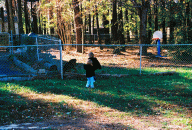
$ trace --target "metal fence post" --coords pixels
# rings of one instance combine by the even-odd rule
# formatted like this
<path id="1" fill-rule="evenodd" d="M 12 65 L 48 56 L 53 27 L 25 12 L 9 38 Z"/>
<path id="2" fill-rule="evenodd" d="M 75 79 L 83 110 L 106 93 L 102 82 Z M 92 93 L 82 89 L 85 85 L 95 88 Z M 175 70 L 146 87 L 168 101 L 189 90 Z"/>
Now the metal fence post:
<path id="1" fill-rule="evenodd" d="M 9 35 L 9 46 L 12 46 L 11 41 L 11 37 L 9 33 L 8 37 Z M 10 54 L 12 54 L 11 49 L 10 47 L 10 49 L 8 48 L 10 50 Z"/>
<path id="2" fill-rule="evenodd" d="M 11 54 L 13 54 L 13 38 L 12 29 L 11 31 L 11 44 L 12 42 L 11 47 L 12 45 L 11 50 Z"/>
<path id="3" fill-rule="evenodd" d="M 36 40 L 37 50 L 37 58 L 39 62 L 39 54 L 38 43 L 37 38 L 36 36 Z"/>
<path id="4" fill-rule="evenodd" d="M 61 72 L 61 79 L 63 79 L 63 66 L 62 53 L 62 47 L 61 40 L 59 40 L 60 53 L 60 60 Z"/>
<path id="5" fill-rule="evenodd" d="M 142 62 L 141 64 L 142 60 L 142 43 L 140 46 L 140 76 L 141 74 L 141 70 Z"/>

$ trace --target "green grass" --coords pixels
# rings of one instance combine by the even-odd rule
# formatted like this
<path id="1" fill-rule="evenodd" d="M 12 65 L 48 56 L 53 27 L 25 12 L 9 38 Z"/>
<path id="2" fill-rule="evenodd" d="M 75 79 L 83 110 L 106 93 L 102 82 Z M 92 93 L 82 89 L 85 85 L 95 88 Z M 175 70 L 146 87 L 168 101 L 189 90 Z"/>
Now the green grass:
<path id="1" fill-rule="evenodd" d="M 139 68 L 134 68 L 136 69 L 131 68 L 121 67 L 108 67 L 108 66 L 104 64 L 103 66 L 102 64 L 102 69 L 98 70 L 100 69 L 96 70 L 96 73 L 103 74 L 133 74 L 131 75 L 135 74 L 139 74 L 139 70 L 140 72 Z M 83 64 L 78 64 L 77 66 L 78 70 L 77 68 L 77 73 L 83 74 L 87 73 L 86 72 L 83 67 Z"/>
<path id="2" fill-rule="evenodd" d="M 136 68 L 134 69 L 130 68 L 132 69 L 127 68 L 117 67 L 110 67 L 102 66 L 102 69 L 98 70 L 96 70 L 96 73 L 103 74 L 129 74 L 134 75 L 135 74 L 139 74 L 139 72 L 140 70 Z M 80 68 L 82 69 L 78 69 L 77 73 L 84 74 L 87 72 L 83 69 L 83 67 Z"/>
<path id="3" fill-rule="evenodd" d="M 37 121 L 42 120 L 45 118 L 73 116 L 76 116 L 74 105 L 78 106 L 85 105 L 84 101 L 88 101 L 92 103 L 92 107 L 100 108 L 107 107 L 119 111 L 119 113 L 104 112 L 104 114 L 109 117 L 117 117 L 121 119 L 127 116 L 147 117 L 148 116 L 162 116 L 165 118 L 175 119 L 168 123 L 183 125 L 187 128 L 192 128 L 190 113 L 187 110 L 192 107 L 192 73 L 191 69 L 184 68 L 180 68 L 176 70 L 178 74 L 163 76 L 131 76 L 127 78 L 115 78 L 111 77 L 110 79 L 97 80 L 95 84 L 95 89 L 89 89 L 85 88 L 86 81 L 72 79 L 70 80 L 62 80 L 56 79 L 13 82 L 0 82 L 0 103 L 1 101 L 0 110 L 0 124 L 16 122 L 19 120 Z M 34 100 L 31 99 L 31 94 L 34 94 L 44 96 L 50 96 L 54 95 L 58 100 L 58 102 L 51 100 L 42 98 Z M 155 70 L 146 69 L 145 73 L 153 73 Z M 89 113 L 83 110 L 81 110 L 82 116 Z M 168 129 L 167 122 L 161 124 Z M 69 103 L 69 100 L 79 100 L 72 103 Z M 29 94 L 29 97 L 23 96 L 23 94 Z M 50 112 L 45 111 L 49 107 Z M 162 71 L 160 70 L 156 72 Z"/>
<path id="4" fill-rule="evenodd" d="M 182 74 L 183 73 L 186 75 L 184 76 L 191 75 L 192 71 L 190 68 L 180 67 L 181 68 L 169 67 L 141 67 L 141 73 L 144 74 L 148 74 L 160 72 L 167 72 L 174 71 L 178 72 Z M 140 70 L 139 66 L 138 68 L 130 68 L 116 67 L 112 67 L 102 66 L 102 69 L 98 70 L 96 70 L 96 73 L 101 74 L 125 74 L 134 75 L 138 75 L 140 74 Z M 79 69 L 78 68 L 77 73 L 84 74 L 87 72 L 83 69 L 82 65 L 78 65 Z"/>

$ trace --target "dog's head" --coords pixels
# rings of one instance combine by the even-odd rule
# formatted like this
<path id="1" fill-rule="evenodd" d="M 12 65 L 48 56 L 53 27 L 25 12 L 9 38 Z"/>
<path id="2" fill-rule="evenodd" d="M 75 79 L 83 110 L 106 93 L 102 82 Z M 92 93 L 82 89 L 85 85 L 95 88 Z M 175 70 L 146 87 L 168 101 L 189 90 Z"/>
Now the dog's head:
<path id="1" fill-rule="evenodd" d="M 76 59 L 72 59 L 68 62 L 74 65 L 76 65 Z"/>

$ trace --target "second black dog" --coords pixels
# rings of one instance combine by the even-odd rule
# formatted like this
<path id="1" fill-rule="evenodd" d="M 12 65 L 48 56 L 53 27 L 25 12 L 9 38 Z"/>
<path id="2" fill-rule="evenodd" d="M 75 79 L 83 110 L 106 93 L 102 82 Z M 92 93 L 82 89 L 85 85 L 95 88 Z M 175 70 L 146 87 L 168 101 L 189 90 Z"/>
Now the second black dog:
<path id="1" fill-rule="evenodd" d="M 68 72 L 70 72 L 72 69 L 76 71 L 75 72 L 77 71 L 76 66 L 76 59 L 72 59 L 68 62 L 64 64 L 66 65 L 63 66 L 63 73 Z"/>

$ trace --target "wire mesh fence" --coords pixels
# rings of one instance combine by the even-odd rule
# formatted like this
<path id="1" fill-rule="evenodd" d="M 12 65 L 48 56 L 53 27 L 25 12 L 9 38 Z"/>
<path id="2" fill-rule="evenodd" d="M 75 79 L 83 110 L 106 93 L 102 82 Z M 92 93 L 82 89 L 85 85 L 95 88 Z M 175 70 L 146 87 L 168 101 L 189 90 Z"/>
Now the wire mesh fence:
<path id="1" fill-rule="evenodd" d="M 84 70 L 82 65 L 85 64 L 88 58 L 88 54 L 89 52 L 93 52 L 95 56 L 100 62 L 102 66 L 102 68 L 103 69 L 95 71 L 99 74 L 123 74 L 132 75 L 149 74 L 159 72 L 166 72 L 175 71 L 179 67 L 188 68 L 192 67 L 191 65 L 192 45 L 161 45 L 160 55 L 158 55 L 159 51 L 158 53 L 157 45 L 142 45 L 137 44 L 133 45 L 123 45 L 125 46 L 119 45 L 85 45 L 83 46 L 84 52 L 84 54 L 78 53 L 77 54 L 75 50 L 68 51 L 70 52 L 64 54 L 63 56 L 63 60 L 68 61 L 71 59 L 77 59 L 79 73 L 85 73 L 85 70 Z M 145 49 L 147 49 L 147 53 L 144 54 Z"/>
<path id="2" fill-rule="evenodd" d="M 0 35 L 0 45 L 3 46 L 9 46 L 10 44 L 10 34 L 5 32 L 1 32 Z"/>
<path id="3" fill-rule="evenodd" d="M 162 45 L 160 46 L 160 50 L 157 49 L 158 45 L 150 46 L 147 48 L 148 52 L 148 55 L 140 57 L 142 58 L 141 67 L 143 72 L 141 73 L 147 73 L 164 72 L 168 72 L 172 71 L 176 72 L 178 68 L 189 69 L 192 67 L 191 63 L 192 63 L 191 57 L 192 55 L 192 45 L 188 44 L 183 44 L 178 45 L 174 44 L 175 45 Z M 159 51 L 161 52 L 158 52 Z"/>
<path id="4" fill-rule="evenodd" d="M 59 74 L 57 73 L 61 72 L 62 61 L 60 57 L 62 57 L 60 52 L 62 52 L 61 40 L 58 39 L 53 37 L 47 37 L 39 35 L 35 35 L 31 36 L 27 35 L 23 35 L 19 36 L 15 36 L 15 41 L 20 41 L 20 44 L 16 46 L 1 46 L 1 50 L 6 50 L 1 53 L 1 58 L 5 58 L 10 61 L 12 61 L 7 64 L 13 64 L 9 66 L 12 68 L 11 71 L 9 74 L 10 77 L 12 72 L 14 75 L 19 74 L 16 76 L 21 76 L 21 73 L 14 73 L 14 69 L 16 69 L 22 72 L 22 74 L 26 74 L 31 75 L 31 74 L 36 75 L 43 74 L 47 76 L 48 75 Z M 3 62 L 0 62 L 2 64 L 4 64 L 4 59 Z M 7 55 L 8 56 L 4 57 L 6 53 Z M 4 74 L 7 75 L 9 73 Z M 10 41 L 10 42 L 14 43 L 11 41 Z"/>
<path id="5" fill-rule="evenodd" d="M 44 36 L 40 35 L 34 36 L 23 35 L 21 38 L 21 46 L 3 46 L 0 48 L 11 48 L 14 52 L 4 51 L 11 56 L 16 56 L 18 60 L 22 61 L 30 67 L 26 69 L 32 68 L 33 71 L 27 72 L 37 74 L 41 73 L 46 74 L 54 74 L 50 72 L 58 72 L 57 74 L 61 75 L 61 79 L 67 72 L 72 73 L 85 74 L 84 66 L 89 58 L 88 55 L 89 52 L 93 52 L 95 57 L 97 58 L 101 65 L 103 69 L 96 70 L 96 74 L 107 75 L 133 75 L 150 74 L 162 72 L 168 72 L 177 71 L 178 67 L 184 69 L 191 69 L 192 57 L 192 44 L 182 44 L 160 45 L 160 49 L 157 49 L 158 46 L 155 44 L 150 45 L 142 44 L 111 45 L 88 44 L 79 45 L 75 44 L 61 44 L 61 40 L 56 37 Z M 84 53 L 77 52 L 77 46 L 81 46 Z M 4 54 L 2 52 L 2 57 Z"/>

